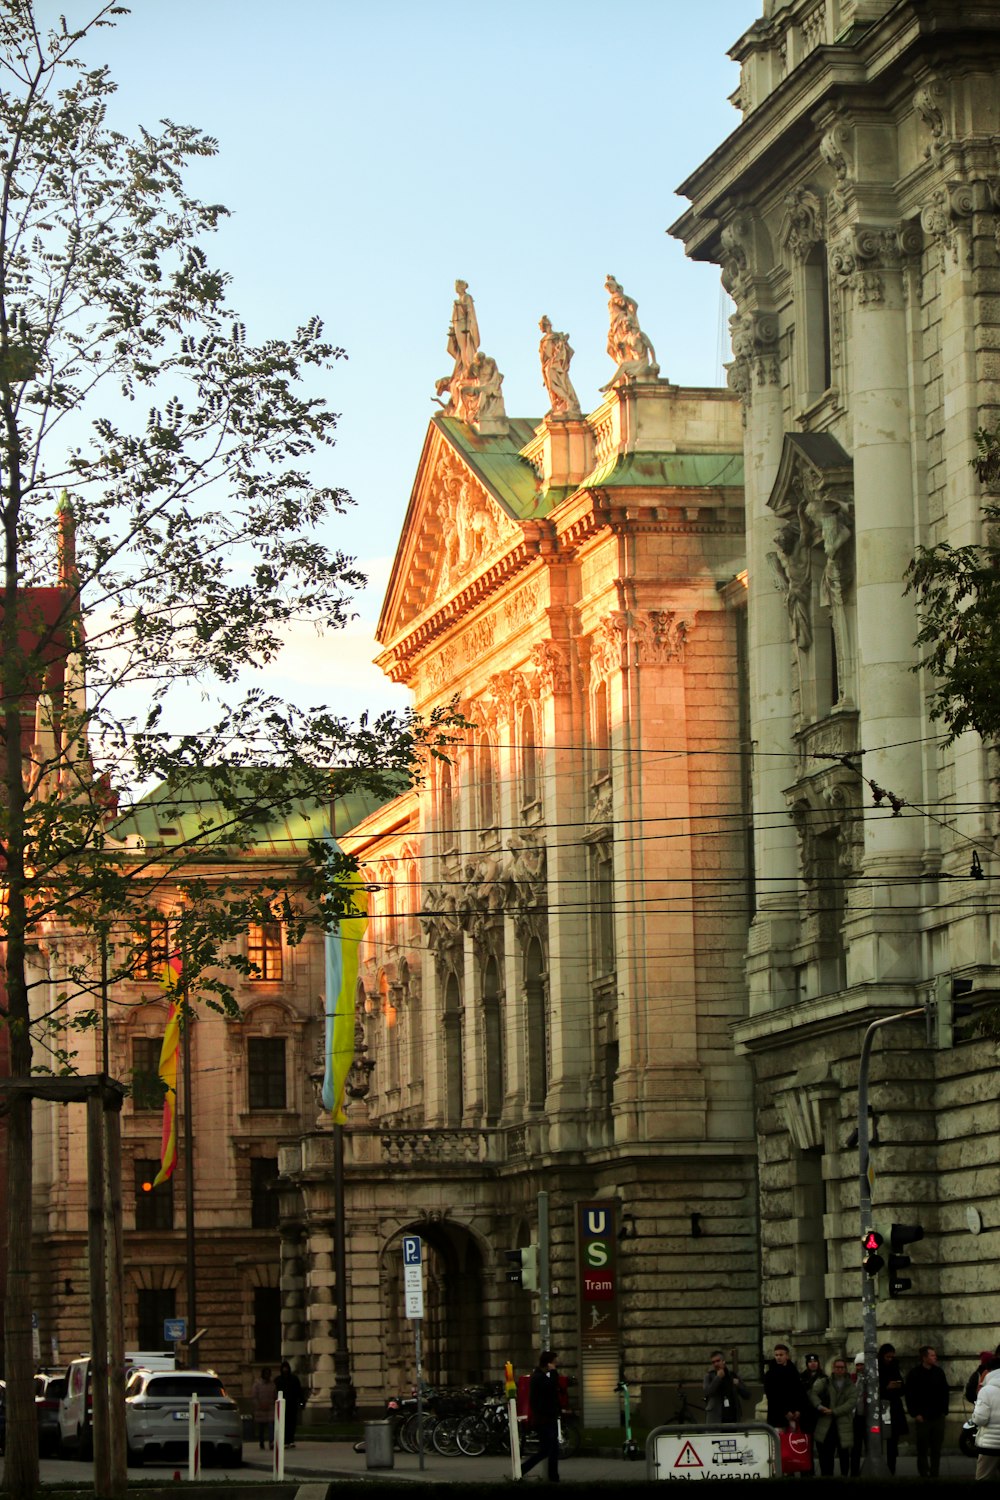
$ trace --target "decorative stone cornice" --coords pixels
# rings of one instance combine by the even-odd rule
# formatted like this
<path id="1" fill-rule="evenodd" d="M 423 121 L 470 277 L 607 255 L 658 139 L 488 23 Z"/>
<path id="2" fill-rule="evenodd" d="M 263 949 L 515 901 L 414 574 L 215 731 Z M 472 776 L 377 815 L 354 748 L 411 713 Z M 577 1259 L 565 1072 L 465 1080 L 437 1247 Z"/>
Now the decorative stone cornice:
<path id="1" fill-rule="evenodd" d="M 854 130 L 842 116 L 833 122 L 822 135 L 819 144 L 820 154 L 833 171 L 836 181 L 832 196 L 838 207 L 844 206 L 854 179 Z"/>
<path id="2" fill-rule="evenodd" d="M 945 83 L 938 75 L 931 73 L 926 75 L 914 91 L 913 98 L 914 108 L 930 131 L 932 139 L 924 148 L 924 155 L 929 158 L 933 155 L 940 155 L 944 149 L 944 123 L 943 106 L 946 102 L 947 92 Z"/>

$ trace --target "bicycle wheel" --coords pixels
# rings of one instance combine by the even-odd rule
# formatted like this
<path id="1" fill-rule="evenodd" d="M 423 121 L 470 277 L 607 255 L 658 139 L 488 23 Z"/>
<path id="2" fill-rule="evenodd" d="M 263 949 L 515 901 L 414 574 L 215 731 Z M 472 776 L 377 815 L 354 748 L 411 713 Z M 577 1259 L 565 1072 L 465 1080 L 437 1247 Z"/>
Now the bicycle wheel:
<path id="1" fill-rule="evenodd" d="M 486 1450 L 490 1436 L 488 1427 L 484 1419 L 474 1414 L 461 1420 L 457 1429 L 456 1438 L 459 1449 L 465 1456 L 476 1457 L 481 1456 Z"/>
<path id="2" fill-rule="evenodd" d="M 398 1438 L 399 1446 L 402 1451 L 415 1454 L 417 1450 L 417 1414 L 413 1412 L 408 1414 L 401 1422 L 398 1431 Z"/>
<path id="3" fill-rule="evenodd" d="M 559 1450 L 561 1458 L 569 1458 L 577 1456 L 582 1445 L 582 1433 L 580 1425 L 576 1418 L 562 1417 L 560 1425 L 560 1439 Z"/>
<path id="4" fill-rule="evenodd" d="M 434 1425 L 432 1431 L 432 1439 L 434 1450 L 443 1456 L 457 1456 L 460 1452 L 457 1439 L 457 1430 L 462 1418 L 454 1416 L 440 1418 Z"/>

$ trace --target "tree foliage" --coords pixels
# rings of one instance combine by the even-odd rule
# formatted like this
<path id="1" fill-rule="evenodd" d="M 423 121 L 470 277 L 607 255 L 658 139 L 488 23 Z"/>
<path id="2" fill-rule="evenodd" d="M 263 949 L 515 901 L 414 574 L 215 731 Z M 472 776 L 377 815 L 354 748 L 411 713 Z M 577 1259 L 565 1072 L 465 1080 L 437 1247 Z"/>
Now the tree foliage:
<path id="1" fill-rule="evenodd" d="M 205 858 L 238 857 L 270 816 L 361 788 L 391 796 L 445 740 L 449 716 L 423 725 L 407 714 L 354 725 L 322 705 L 299 709 L 267 694 L 253 677 L 279 653 L 289 628 L 307 622 L 323 634 L 349 619 L 351 591 L 364 581 L 350 559 L 325 547 L 316 528 L 351 502 L 342 490 L 314 483 L 309 467 L 334 441 L 336 418 L 316 390 L 342 353 L 311 317 L 290 336 L 255 341 L 229 299 L 229 279 L 206 248 L 226 210 L 187 191 L 186 169 L 217 151 L 211 136 L 168 120 L 128 137 L 108 123 L 114 85 L 106 69 L 82 60 L 97 31 L 126 13 L 113 4 L 47 33 L 40 29 L 30 0 L 9 0 L 0 14 L 0 649 L 0 860 L 4 865 L 6 1013 L 13 1075 L 70 1065 L 61 1012 L 72 1003 L 85 1022 L 97 1014 L 96 948 L 110 958 L 110 980 L 129 971 L 133 929 L 162 913 L 165 883 L 180 897 L 177 934 L 192 970 L 219 965 L 227 940 L 290 896 L 279 873 L 255 886 L 204 871 Z M 24 1496 L 37 1484 L 30 1322 L 31 1106 L 14 1097 L 9 1106 L 9 1272 L 6 1325 L 8 1390 L 7 1489 Z M 208 789 L 214 813 L 178 842 L 142 848 L 116 799 L 157 782 L 169 787 L 166 805 L 185 809 Z M 282 908 L 294 931 L 330 885 L 330 852 L 317 839 L 294 906 Z M 174 689 L 195 686 L 203 714 L 196 731 L 172 733 Z M 52 971 L 39 978 L 31 955 L 45 935 Z M 52 941 L 60 932 L 93 937 L 90 947 Z M 215 978 L 216 1003 L 233 1003 L 226 981 Z"/>
<path id="2" fill-rule="evenodd" d="M 925 651 L 918 665 L 930 671 L 934 681 L 931 697 L 931 713 L 948 726 L 949 742 L 970 729 L 988 741 L 1000 736 L 1000 693 L 996 690 L 1000 656 L 1000 504 L 992 502 L 984 505 L 985 541 L 956 548 L 947 542 L 919 549 L 907 572 L 907 591 L 916 594 L 920 623 L 917 644 Z M 981 481 L 992 484 L 1000 477 L 1000 429 L 977 432 L 977 454 L 971 463 Z"/>

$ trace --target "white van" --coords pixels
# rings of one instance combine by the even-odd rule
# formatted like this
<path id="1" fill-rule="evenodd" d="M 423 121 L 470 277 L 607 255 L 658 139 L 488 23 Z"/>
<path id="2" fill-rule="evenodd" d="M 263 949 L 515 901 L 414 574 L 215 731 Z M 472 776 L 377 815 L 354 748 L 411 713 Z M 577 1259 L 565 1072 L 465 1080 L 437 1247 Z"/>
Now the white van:
<path id="1" fill-rule="evenodd" d="M 59 1415 L 60 1443 L 63 1451 L 71 1451 L 86 1459 L 92 1458 L 93 1449 L 92 1420 L 91 1361 L 90 1355 L 83 1355 L 70 1362 L 66 1371 L 66 1391 L 60 1402 Z M 125 1354 L 125 1374 L 136 1368 L 172 1372 L 176 1367 L 175 1355 L 159 1351 L 130 1351 Z"/>

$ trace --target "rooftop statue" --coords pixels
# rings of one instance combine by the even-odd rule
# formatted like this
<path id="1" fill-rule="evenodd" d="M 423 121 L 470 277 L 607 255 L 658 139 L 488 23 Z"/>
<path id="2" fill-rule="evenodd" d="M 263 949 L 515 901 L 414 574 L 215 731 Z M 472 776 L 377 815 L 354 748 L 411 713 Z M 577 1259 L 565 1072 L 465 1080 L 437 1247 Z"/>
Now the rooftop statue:
<path id="1" fill-rule="evenodd" d="M 437 380 L 435 398 L 448 415 L 454 416 L 487 434 L 507 433 L 507 422 L 502 393 L 503 378 L 494 360 L 479 350 L 479 331 L 474 302 L 465 281 L 457 279 L 451 321 L 449 326 L 447 348 L 455 363 L 451 374 Z M 441 399 L 446 392 L 448 396 L 447 402 Z"/>
<path id="2" fill-rule="evenodd" d="M 620 283 L 610 273 L 604 282 L 609 295 L 609 331 L 607 351 L 618 367 L 614 377 L 601 389 L 605 392 L 624 380 L 652 380 L 659 376 L 659 368 L 652 343 L 643 332 L 638 322 L 636 301 L 625 293 Z"/>
<path id="3" fill-rule="evenodd" d="M 542 334 L 539 348 L 542 376 L 551 405 L 548 415 L 552 417 L 570 416 L 578 418 L 581 414 L 579 400 L 569 377 L 569 367 L 574 352 L 571 347 L 566 333 L 554 331 L 550 319 L 544 315 L 538 324 Z"/>

